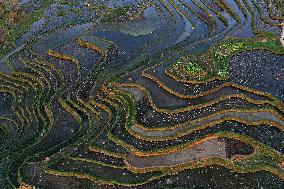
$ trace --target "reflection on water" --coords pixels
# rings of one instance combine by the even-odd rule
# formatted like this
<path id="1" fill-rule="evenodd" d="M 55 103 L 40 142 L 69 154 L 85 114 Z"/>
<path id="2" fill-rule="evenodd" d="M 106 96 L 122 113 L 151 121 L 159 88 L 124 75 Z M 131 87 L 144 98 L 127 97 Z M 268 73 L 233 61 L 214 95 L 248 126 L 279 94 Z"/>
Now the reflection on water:
<path id="1" fill-rule="evenodd" d="M 159 25 L 159 17 L 154 7 L 149 7 L 147 8 L 146 8 L 143 14 L 143 18 L 140 19 L 142 20 L 134 21 L 130 21 L 126 22 L 121 25 L 117 27 L 118 31 L 122 32 L 122 33 L 134 36 L 147 35 L 152 33 L 158 29 Z"/>

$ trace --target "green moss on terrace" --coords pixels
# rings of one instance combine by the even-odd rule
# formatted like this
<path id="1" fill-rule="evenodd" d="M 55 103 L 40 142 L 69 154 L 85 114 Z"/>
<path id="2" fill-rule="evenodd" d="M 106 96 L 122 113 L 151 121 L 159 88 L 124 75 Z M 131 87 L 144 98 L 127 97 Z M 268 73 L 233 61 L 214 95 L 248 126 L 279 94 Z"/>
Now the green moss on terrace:
<path id="1" fill-rule="evenodd" d="M 197 74 L 201 73 L 204 69 L 202 65 L 198 64 L 198 63 L 193 61 L 189 61 L 186 65 L 187 72 L 188 71 L 192 73 Z"/>
<path id="2" fill-rule="evenodd" d="M 230 39 L 223 42 L 220 46 L 214 47 L 209 51 L 212 57 L 213 54 L 214 65 L 217 70 L 216 75 L 224 79 L 226 79 L 229 75 L 229 60 L 230 60 L 232 56 L 245 51 L 252 50 L 265 50 L 270 51 L 277 54 L 283 54 L 284 50 L 279 41 L 278 36 L 268 33 L 266 33 L 251 39 Z"/>
<path id="3" fill-rule="evenodd" d="M 183 75 L 181 79 L 186 80 L 194 80 L 203 82 L 204 81 L 211 80 L 212 78 L 216 78 L 224 80 L 228 79 L 229 75 L 229 62 L 232 57 L 233 56 L 239 53 L 252 50 L 263 50 L 272 52 L 276 54 L 284 54 L 284 48 L 282 47 L 278 36 L 270 33 L 262 33 L 253 38 L 246 39 L 234 38 L 227 38 L 213 46 L 206 52 L 201 54 L 189 55 L 178 60 L 177 60 L 175 64 L 169 67 L 168 73 L 175 76 L 179 78 Z M 207 73 L 201 77 L 194 77 L 194 75 L 198 75 L 202 71 Z M 185 70 L 181 70 L 178 64 L 183 64 Z M 185 71 L 189 71 L 189 75 L 185 74 L 180 74 Z"/>

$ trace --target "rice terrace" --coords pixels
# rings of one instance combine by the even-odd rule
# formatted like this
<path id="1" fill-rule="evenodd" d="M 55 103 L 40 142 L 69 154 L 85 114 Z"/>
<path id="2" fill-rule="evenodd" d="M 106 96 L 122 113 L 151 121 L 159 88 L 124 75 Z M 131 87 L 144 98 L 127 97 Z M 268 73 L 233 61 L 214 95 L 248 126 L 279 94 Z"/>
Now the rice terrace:
<path id="1" fill-rule="evenodd" d="M 128 189 L 284 189 L 284 0 L 0 0 L 0 189 Z"/>

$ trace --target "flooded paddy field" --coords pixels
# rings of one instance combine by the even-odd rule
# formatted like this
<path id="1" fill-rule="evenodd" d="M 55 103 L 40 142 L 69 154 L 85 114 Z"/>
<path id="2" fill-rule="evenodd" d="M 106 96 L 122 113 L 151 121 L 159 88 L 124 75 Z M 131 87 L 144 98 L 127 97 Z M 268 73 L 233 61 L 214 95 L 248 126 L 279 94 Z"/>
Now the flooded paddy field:
<path id="1" fill-rule="evenodd" d="M 210 189 L 231 188 L 284 189 L 284 41 L 284 3 L 279 0 L 79 0 L 0 0 L 0 172 L 0 188 L 38 189 L 113 188 L 161 189 L 168 188 L 201 188 Z"/>

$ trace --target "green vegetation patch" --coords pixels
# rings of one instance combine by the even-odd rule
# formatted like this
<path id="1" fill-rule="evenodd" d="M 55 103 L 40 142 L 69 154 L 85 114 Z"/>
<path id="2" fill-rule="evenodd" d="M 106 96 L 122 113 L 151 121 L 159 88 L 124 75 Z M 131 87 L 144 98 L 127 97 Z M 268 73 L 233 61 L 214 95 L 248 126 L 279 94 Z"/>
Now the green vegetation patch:
<path id="1" fill-rule="evenodd" d="M 205 82 L 214 78 L 218 79 L 225 80 L 229 78 L 229 62 L 231 58 L 239 53 L 247 51 L 256 50 L 263 50 L 278 54 L 284 54 L 284 49 L 279 41 L 279 37 L 273 34 L 269 33 L 262 33 L 253 38 L 248 38 L 244 39 L 238 38 L 227 38 L 213 46 L 207 51 L 203 53 L 199 54 L 195 54 L 189 55 L 178 60 L 174 65 L 170 66 L 167 70 L 168 74 L 180 79 L 201 82 Z M 183 71 L 182 66 L 184 69 Z"/>
<path id="2" fill-rule="evenodd" d="M 218 76 L 222 78 L 225 78 L 229 76 L 229 68 L 228 63 L 231 56 L 237 52 L 238 52 L 244 49 L 244 43 L 240 42 L 234 43 L 235 42 L 231 42 L 223 44 L 216 49 L 216 48 L 213 48 L 214 64 L 218 70 L 216 74 Z"/>
<path id="3" fill-rule="evenodd" d="M 201 73 L 205 70 L 204 69 L 202 65 L 197 63 L 198 62 L 190 61 L 186 64 L 186 70 L 192 73 L 197 74 Z"/>
<path id="4" fill-rule="evenodd" d="M 266 50 L 279 54 L 283 54 L 284 50 L 279 41 L 278 37 L 274 35 L 267 33 L 265 34 L 257 37 L 253 39 L 231 39 L 228 41 L 223 42 L 220 46 L 214 47 L 210 50 L 209 50 L 212 57 L 213 54 L 214 66 L 218 69 L 217 74 L 220 78 L 225 78 L 229 76 L 229 61 L 232 56 L 238 53 L 243 52 L 249 50 Z"/>

